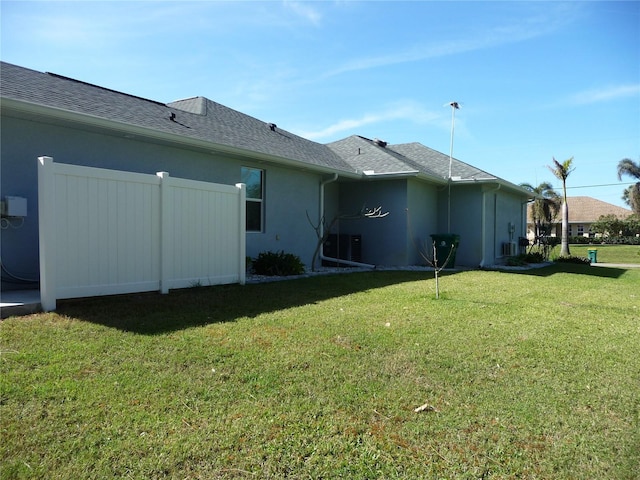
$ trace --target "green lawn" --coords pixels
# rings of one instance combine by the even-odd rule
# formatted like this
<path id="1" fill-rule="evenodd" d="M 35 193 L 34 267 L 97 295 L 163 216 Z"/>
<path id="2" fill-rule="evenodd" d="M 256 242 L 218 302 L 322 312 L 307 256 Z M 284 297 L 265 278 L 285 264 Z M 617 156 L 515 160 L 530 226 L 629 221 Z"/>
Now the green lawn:
<path id="1" fill-rule="evenodd" d="M 0 325 L 0 478 L 90 479 L 115 478 L 151 479 L 352 478 L 637 479 L 640 468 L 640 271 L 562 264 L 524 272 L 468 271 L 441 276 L 441 300 L 435 300 L 432 272 L 370 272 L 318 277 L 266 284 L 189 289 L 164 295 L 149 294 L 60 302 L 59 312 L 6 319 Z"/>
<path id="2" fill-rule="evenodd" d="M 640 264 L 640 245 L 603 245 L 599 244 L 587 245 L 575 245 L 571 244 L 570 251 L 572 256 L 588 257 L 588 250 L 597 249 L 597 259 L 598 263 L 638 264 Z M 560 247 L 556 246 L 551 255 L 553 257 L 559 254 Z"/>

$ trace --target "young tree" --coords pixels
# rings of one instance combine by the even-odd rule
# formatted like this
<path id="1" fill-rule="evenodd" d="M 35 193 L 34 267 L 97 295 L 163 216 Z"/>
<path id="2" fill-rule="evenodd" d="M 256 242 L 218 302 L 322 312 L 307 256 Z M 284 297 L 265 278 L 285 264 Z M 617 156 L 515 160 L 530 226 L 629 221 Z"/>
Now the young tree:
<path id="1" fill-rule="evenodd" d="M 438 249 L 434 240 L 429 247 L 426 242 L 420 242 L 421 245 L 418 244 L 412 230 L 409 209 L 406 209 L 407 215 L 407 221 L 409 229 L 409 234 L 420 256 L 425 260 L 428 265 L 434 269 L 436 293 L 436 299 L 439 299 L 439 274 L 449 262 L 456 249 L 456 244 L 452 243 L 451 247 L 447 254 L 446 258 L 442 261 L 442 259 L 438 259 L 437 254 Z"/>
<path id="2" fill-rule="evenodd" d="M 549 166 L 548 167 L 555 176 L 562 181 L 563 191 L 562 216 L 562 226 L 561 247 L 560 256 L 570 256 L 570 253 L 568 241 L 568 211 L 566 187 L 566 179 L 574 169 L 572 165 L 573 157 L 572 157 L 561 163 L 554 158 L 553 159 L 553 165 Z"/>
<path id="3" fill-rule="evenodd" d="M 531 207 L 532 216 L 531 220 L 534 226 L 534 245 L 540 244 L 543 236 L 548 235 L 549 227 L 557 216 L 561 206 L 561 198 L 557 193 L 549 182 L 544 182 L 535 187 L 527 183 L 520 184 L 520 186 L 528 190 L 536 195 Z"/>
<path id="4" fill-rule="evenodd" d="M 622 180 L 622 176 L 626 175 L 639 180 L 635 185 L 632 185 L 626 189 L 622 198 L 629 205 L 636 215 L 640 216 L 640 162 L 637 163 L 628 158 L 624 158 L 619 163 L 617 169 L 619 180 Z"/>

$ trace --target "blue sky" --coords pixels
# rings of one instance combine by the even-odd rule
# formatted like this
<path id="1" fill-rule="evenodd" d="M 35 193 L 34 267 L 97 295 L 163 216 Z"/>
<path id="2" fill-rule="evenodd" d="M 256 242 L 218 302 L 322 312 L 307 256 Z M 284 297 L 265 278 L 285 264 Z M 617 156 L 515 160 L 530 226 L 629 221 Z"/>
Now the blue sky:
<path id="1" fill-rule="evenodd" d="M 588 195 L 624 207 L 620 193 L 632 180 L 617 181 L 616 165 L 625 156 L 640 162 L 640 1 L 614 2 L 485 2 L 279 1 L 237 2 L 184 1 L 38 2 L 1 0 L 1 60 L 41 71 L 48 71 L 151 99 L 166 102 L 200 95 L 323 144 L 355 134 L 394 143 L 419 142 L 447 154 L 450 148 L 451 118 L 450 100 L 463 104 L 455 116 L 454 156 L 514 183 L 549 181 L 561 188 L 546 166 L 573 156 L 575 168 L 568 181 L 569 195 Z"/>

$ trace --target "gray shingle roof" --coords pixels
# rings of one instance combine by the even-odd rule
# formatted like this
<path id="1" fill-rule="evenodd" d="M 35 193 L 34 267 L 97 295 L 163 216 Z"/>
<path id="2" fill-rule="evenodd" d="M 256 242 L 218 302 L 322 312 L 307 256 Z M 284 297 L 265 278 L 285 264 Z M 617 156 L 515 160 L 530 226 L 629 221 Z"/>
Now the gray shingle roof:
<path id="1" fill-rule="evenodd" d="M 449 172 L 449 156 L 425 146 L 417 142 L 404 144 L 393 145 L 386 147 L 411 159 L 419 165 L 427 172 L 432 172 L 436 175 L 443 178 L 448 178 Z M 497 177 L 452 157 L 452 166 L 451 173 L 452 177 L 459 177 L 463 180 L 497 180 Z"/>
<path id="2" fill-rule="evenodd" d="M 44 73 L 2 62 L 0 66 L 0 97 L 104 119 L 113 122 L 140 127 L 158 132 L 211 143 L 214 150 L 216 144 L 247 152 L 255 152 L 289 161 L 338 172 L 353 173 L 353 168 L 326 146 L 303 138 L 279 128 L 270 129 L 267 123 L 202 97 L 198 97 L 167 104 L 141 98 L 54 74 Z"/>
<path id="3" fill-rule="evenodd" d="M 327 145 L 341 156 L 348 163 L 360 171 L 372 171 L 378 174 L 421 174 L 441 180 L 448 180 L 449 170 L 449 156 L 427 147 L 417 142 L 405 144 L 388 145 L 378 140 L 372 140 L 359 136 L 353 136 Z M 458 160 L 454 158 L 452 162 L 452 177 L 459 177 L 463 180 L 496 180 L 497 177 Z"/>
<path id="4" fill-rule="evenodd" d="M 361 171 L 373 171 L 378 174 L 401 173 L 416 173 L 418 170 L 409 166 L 409 160 L 387 148 L 383 148 L 374 141 L 360 136 L 355 135 L 338 141 L 330 143 L 327 145 L 354 168 Z"/>

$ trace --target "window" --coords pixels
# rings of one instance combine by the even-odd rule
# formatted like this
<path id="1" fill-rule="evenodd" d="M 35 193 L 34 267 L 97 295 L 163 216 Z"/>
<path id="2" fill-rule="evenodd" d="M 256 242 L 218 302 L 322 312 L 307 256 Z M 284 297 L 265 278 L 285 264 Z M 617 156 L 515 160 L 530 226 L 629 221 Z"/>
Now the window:
<path id="1" fill-rule="evenodd" d="M 246 230 L 249 232 L 259 232 L 263 231 L 263 211 L 264 189 L 264 170 L 245 167 L 241 167 L 241 182 L 246 184 Z"/>
<path id="2" fill-rule="evenodd" d="M 584 236 L 584 225 L 581 225 L 581 224 L 577 226 L 577 235 L 580 236 Z"/>

